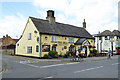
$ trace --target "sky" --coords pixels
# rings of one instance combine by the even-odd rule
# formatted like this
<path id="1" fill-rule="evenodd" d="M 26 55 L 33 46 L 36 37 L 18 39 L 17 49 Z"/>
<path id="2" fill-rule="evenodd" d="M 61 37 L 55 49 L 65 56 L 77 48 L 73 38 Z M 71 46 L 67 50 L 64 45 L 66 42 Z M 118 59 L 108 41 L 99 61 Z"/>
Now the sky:
<path id="1" fill-rule="evenodd" d="M 54 10 L 55 12 L 56 22 L 73 25 L 80 27 L 84 26 L 82 24 L 84 19 L 86 20 L 87 30 L 90 34 L 96 34 L 105 30 L 111 30 L 109 31 L 118 30 L 118 10 L 120 7 L 118 7 L 118 4 L 119 0 L 0 0 L 0 37 L 2 37 L 7 34 L 13 38 L 19 38 L 21 35 L 24 29 L 27 22 L 29 16 L 30 16 L 42 19 L 46 19 L 47 14 L 46 11 L 49 10 Z"/>

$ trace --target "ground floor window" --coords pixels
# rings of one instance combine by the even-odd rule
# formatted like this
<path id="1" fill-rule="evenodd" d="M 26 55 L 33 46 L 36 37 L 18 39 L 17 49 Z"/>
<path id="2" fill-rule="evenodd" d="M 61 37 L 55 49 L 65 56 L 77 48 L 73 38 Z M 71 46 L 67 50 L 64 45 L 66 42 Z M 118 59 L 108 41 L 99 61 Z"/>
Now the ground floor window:
<path id="1" fill-rule="evenodd" d="M 56 46 L 52 46 L 52 50 L 55 51 L 56 51 Z"/>
<path id="2" fill-rule="evenodd" d="M 28 46 L 27 49 L 27 53 L 32 53 L 32 46 Z"/>
<path id="3" fill-rule="evenodd" d="M 69 47 L 69 51 L 74 51 L 74 47 Z"/>
<path id="4" fill-rule="evenodd" d="M 49 52 L 50 50 L 50 45 L 42 45 L 42 52 Z"/>
<path id="5" fill-rule="evenodd" d="M 36 52 L 39 52 L 39 46 L 37 44 L 36 48 Z"/>

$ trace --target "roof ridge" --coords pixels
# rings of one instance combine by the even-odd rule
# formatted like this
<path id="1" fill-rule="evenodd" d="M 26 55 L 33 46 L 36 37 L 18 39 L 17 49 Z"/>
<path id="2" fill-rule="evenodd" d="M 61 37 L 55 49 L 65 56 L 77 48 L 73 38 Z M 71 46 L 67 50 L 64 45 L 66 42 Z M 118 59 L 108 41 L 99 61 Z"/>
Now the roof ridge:
<path id="1" fill-rule="evenodd" d="M 80 27 L 74 25 L 65 23 L 59 22 L 54 22 L 56 23 L 64 25 L 67 25 L 73 27 L 80 28 L 84 28 L 82 27 L 78 26 Z M 32 18 L 45 21 L 49 22 L 50 21 L 43 19 L 34 17 L 28 16 L 31 18 Z"/>

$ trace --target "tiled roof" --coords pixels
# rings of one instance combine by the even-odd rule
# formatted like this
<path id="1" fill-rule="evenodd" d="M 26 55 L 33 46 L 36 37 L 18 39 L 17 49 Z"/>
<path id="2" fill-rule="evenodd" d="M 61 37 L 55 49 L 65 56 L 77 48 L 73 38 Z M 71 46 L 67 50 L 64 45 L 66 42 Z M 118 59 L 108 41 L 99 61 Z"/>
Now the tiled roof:
<path id="1" fill-rule="evenodd" d="M 78 39 L 75 44 L 76 45 L 80 45 L 87 39 L 85 38 L 80 38 L 82 39 Z"/>
<path id="2" fill-rule="evenodd" d="M 72 25 L 66 24 L 55 22 L 56 23 L 51 23 L 47 20 L 44 20 L 36 18 L 30 17 L 32 21 L 36 27 L 38 29 L 40 33 L 49 34 L 55 35 L 68 36 L 72 37 L 87 38 L 93 38 L 91 34 L 82 27 L 77 27 Z"/>
<path id="3" fill-rule="evenodd" d="M 113 31 L 113 32 L 115 36 L 120 36 L 120 31 L 116 30 Z"/>
<path id="4" fill-rule="evenodd" d="M 106 30 L 102 32 L 97 35 L 98 36 L 120 36 L 120 31 L 116 30 L 115 29 L 112 33 L 110 30 Z"/>
<path id="5" fill-rule="evenodd" d="M 16 42 L 20 39 L 12 39 Z"/>

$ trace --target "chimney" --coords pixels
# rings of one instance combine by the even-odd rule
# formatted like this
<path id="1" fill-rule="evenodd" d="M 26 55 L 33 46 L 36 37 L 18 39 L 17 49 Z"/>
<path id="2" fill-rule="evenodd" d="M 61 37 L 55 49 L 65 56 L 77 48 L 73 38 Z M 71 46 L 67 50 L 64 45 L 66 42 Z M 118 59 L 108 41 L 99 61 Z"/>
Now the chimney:
<path id="1" fill-rule="evenodd" d="M 47 20 L 51 23 L 55 23 L 54 11 L 53 10 L 48 10 L 47 13 L 46 21 Z"/>
<path id="2" fill-rule="evenodd" d="M 86 29 L 86 23 L 84 18 L 83 27 L 84 28 Z"/>
<path id="3" fill-rule="evenodd" d="M 8 34 L 6 34 L 6 37 L 8 37 Z"/>
<path id="4" fill-rule="evenodd" d="M 6 36 L 3 36 L 3 40 L 5 37 Z"/>

